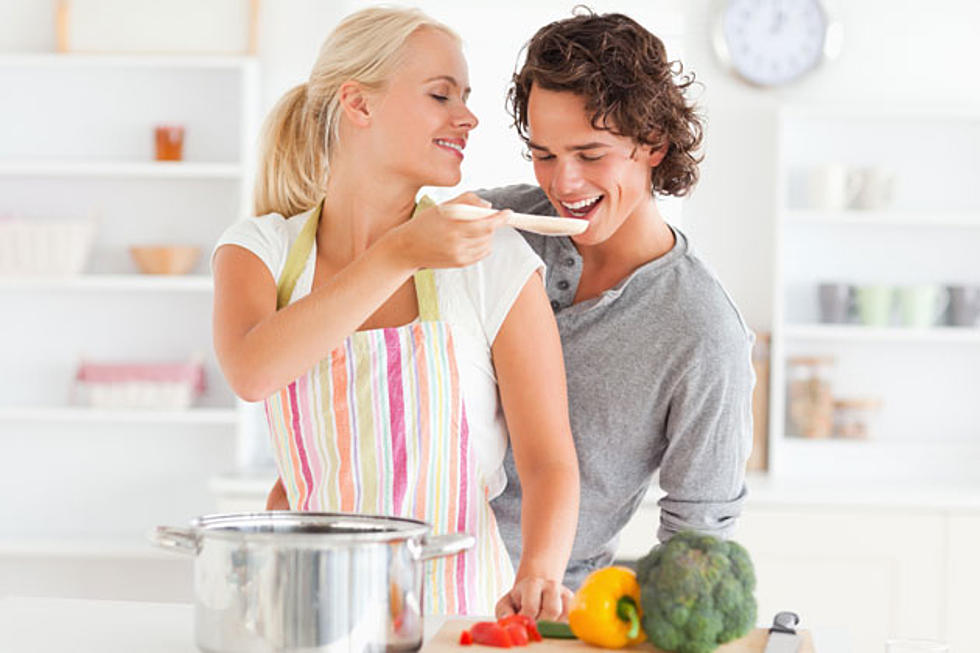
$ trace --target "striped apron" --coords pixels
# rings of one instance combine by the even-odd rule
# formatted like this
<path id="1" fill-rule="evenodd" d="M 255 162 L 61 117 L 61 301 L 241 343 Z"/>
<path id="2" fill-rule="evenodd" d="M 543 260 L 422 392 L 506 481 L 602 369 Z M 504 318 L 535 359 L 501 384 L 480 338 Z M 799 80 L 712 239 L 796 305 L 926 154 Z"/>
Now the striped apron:
<path id="1" fill-rule="evenodd" d="M 489 503 L 488 490 L 476 460 L 463 402 L 450 325 L 440 320 L 433 270 L 420 270 L 414 276 L 420 320 L 404 326 L 355 332 L 312 369 L 264 401 L 279 471 L 291 508 L 306 511 L 337 511 L 414 518 L 430 523 L 433 534 L 467 532 L 476 536 L 476 546 L 463 554 L 426 561 L 423 588 L 425 614 L 493 614 L 496 601 L 513 586 L 513 570 Z M 293 301 L 293 288 L 311 253 L 322 205 L 313 212 L 290 250 L 276 290 L 278 309 Z M 424 197 L 415 211 L 433 204 Z"/>

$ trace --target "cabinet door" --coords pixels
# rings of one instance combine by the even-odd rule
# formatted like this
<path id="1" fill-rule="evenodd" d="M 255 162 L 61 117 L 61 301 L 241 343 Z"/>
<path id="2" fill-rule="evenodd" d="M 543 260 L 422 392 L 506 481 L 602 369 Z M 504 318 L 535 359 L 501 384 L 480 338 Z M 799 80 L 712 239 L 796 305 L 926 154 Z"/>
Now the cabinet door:
<path id="1" fill-rule="evenodd" d="M 855 652 L 882 651 L 888 637 L 944 638 L 943 612 L 945 595 L 945 517 L 938 513 L 881 508 L 809 507 L 776 508 L 748 507 L 740 520 L 735 538 L 750 551 L 757 569 L 760 616 L 783 610 L 797 611 L 807 627 L 819 632 L 846 632 Z M 980 533 L 980 521 L 973 532 Z"/>
<path id="2" fill-rule="evenodd" d="M 949 532 L 950 552 L 948 569 L 949 591 L 949 608 L 947 614 L 947 630 L 951 651 L 980 651 L 980 630 L 977 625 L 978 609 L 979 602 L 977 597 L 980 580 L 980 513 L 951 515 Z"/>

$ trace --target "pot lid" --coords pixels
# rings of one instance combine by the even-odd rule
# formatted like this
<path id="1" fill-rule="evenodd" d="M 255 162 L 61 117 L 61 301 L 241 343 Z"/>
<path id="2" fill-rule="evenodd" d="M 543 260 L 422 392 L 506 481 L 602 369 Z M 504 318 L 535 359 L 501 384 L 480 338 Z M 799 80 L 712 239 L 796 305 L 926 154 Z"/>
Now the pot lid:
<path id="1" fill-rule="evenodd" d="M 386 542 L 426 536 L 431 528 L 427 523 L 413 519 L 345 513 L 326 513 L 295 511 L 266 511 L 262 512 L 217 514 L 199 517 L 192 520 L 191 525 L 200 535 L 224 539 L 273 540 L 280 543 L 299 543 L 310 540 L 319 545 L 332 544 L 358 544 L 370 542 Z"/>

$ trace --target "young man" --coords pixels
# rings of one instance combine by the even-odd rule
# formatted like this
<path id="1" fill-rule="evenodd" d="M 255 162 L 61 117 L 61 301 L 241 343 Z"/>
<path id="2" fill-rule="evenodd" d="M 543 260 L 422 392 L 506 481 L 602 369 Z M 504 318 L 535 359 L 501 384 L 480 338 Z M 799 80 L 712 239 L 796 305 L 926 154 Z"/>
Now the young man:
<path id="1" fill-rule="evenodd" d="M 509 95 L 516 125 L 533 161 L 538 186 L 515 186 L 479 192 L 497 208 L 589 220 L 588 230 L 570 239 L 522 234 L 547 264 L 546 288 L 558 323 L 564 352 L 571 424 L 579 461 L 581 487 L 578 529 L 564 585 L 574 590 L 591 570 L 611 563 L 620 531 L 636 511 L 657 471 L 664 496 L 657 538 L 663 540 L 686 528 L 725 537 L 731 532 L 745 499 L 744 470 L 751 446 L 752 335 L 720 283 L 693 251 L 687 238 L 659 214 L 654 195 L 685 196 L 697 181 L 702 128 L 693 106 L 683 96 L 693 79 L 679 76 L 679 65 L 668 61 L 662 41 L 631 19 L 619 14 L 586 14 L 549 24 L 538 31 L 528 44 L 526 60 L 515 78 Z M 521 489 L 511 453 L 506 458 L 507 489 L 491 503 L 503 538 L 515 563 L 521 552 Z M 498 617 L 517 610 L 536 611 L 506 599 L 497 606 Z M 269 507 L 287 507 L 280 485 L 270 494 Z"/>
<path id="2" fill-rule="evenodd" d="M 657 470 L 663 492 L 658 538 L 663 541 L 680 530 L 691 529 L 723 537 L 729 534 L 745 499 L 744 470 L 751 446 L 752 334 L 716 277 L 694 253 L 686 236 L 666 223 L 657 208 L 655 194 L 684 196 L 697 181 L 702 125 L 683 92 L 694 78 L 679 78 L 680 65 L 668 61 L 662 41 L 631 19 L 620 14 L 586 14 L 552 23 L 539 30 L 528 44 L 526 61 L 514 78 L 509 98 L 516 126 L 532 158 L 538 186 L 515 186 L 479 192 L 497 208 L 588 220 L 588 230 L 572 239 L 523 235 L 547 264 L 547 291 L 558 322 L 565 358 L 572 429 L 579 459 L 581 483 L 579 524 L 565 585 L 574 590 L 589 572 L 611 562 L 620 531 L 638 508 Z M 512 457 L 507 456 L 508 489 L 492 503 L 503 536 L 515 561 L 520 557 L 521 490 Z M 498 605 L 498 615 L 522 609 L 505 601 Z"/>

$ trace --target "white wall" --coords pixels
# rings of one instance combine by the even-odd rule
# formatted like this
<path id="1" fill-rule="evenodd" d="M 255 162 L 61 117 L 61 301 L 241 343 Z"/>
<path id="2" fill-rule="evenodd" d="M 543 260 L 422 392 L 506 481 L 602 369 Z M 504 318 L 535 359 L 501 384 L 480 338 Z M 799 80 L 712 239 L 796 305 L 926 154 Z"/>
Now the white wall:
<path id="1" fill-rule="evenodd" d="M 838 102 L 879 102 L 980 104 L 980 85 L 976 81 L 975 63 L 980 61 L 980 42 L 971 31 L 980 21 L 980 6 L 968 0 L 860 0 L 830 4 L 844 28 L 844 47 L 839 58 L 796 86 L 773 91 L 750 88 L 729 75 L 716 60 L 711 47 L 710 32 L 719 3 L 713 0 L 627 0 L 589 3 L 598 11 L 618 11 L 632 15 L 665 40 L 670 55 L 680 57 L 704 84 L 700 99 L 706 118 L 705 160 L 700 184 L 683 205 L 683 225 L 702 254 L 716 270 L 753 327 L 767 331 L 772 317 L 771 284 L 775 162 L 775 111 L 781 103 Z M 520 145 L 503 110 L 504 93 L 521 45 L 545 22 L 570 15 L 572 0 L 468 2 L 449 0 L 419 0 L 413 4 L 457 29 L 465 40 L 473 93 L 471 104 L 482 122 L 472 137 L 462 187 L 467 188 L 534 179 L 529 165 L 519 157 Z M 289 85 L 304 80 L 321 41 L 343 13 L 374 3 L 359 1 L 276 0 L 263 6 L 260 54 L 263 66 L 263 109 L 267 109 Z M 674 203 L 665 208 L 665 214 L 677 216 L 681 208 Z"/>
<path id="2" fill-rule="evenodd" d="M 437 0 L 412 3 L 460 32 L 468 59 L 472 92 L 470 106 L 481 121 L 468 143 L 463 182 L 454 190 L 436 190 L 432 194 L 445 198 L 460 191 L 485 186 L 534 181 L 531 165 L 521 158 L 521 144 L 510 126 L 510 118 L 504 107 L 505 94 L 521 47 L 541 25 L 569 15 L 573 4 L 566 2 L 526 2 L 507 0 L 462 3 Z M 288 0 L 264 5 L 262 20 L 263 111 L 267 111 L 284 91 L 305 79 L 321 42 L 340 18 L 347 13 L 378 3 L 362 0 L 326 3 L 307 0 Z M 594 2 L 595 10 L 626 11 L 648 25 L 657 25 L 669 48 L 679 47 L 682 34 L 682 15 L 677 2 Z"/>
<path id="3" fill-rule="evenodd" d="M 776 91 L 757 90 L 741 84 L 724 71 L 712 54 L 708 34 L 716 3 L 706 0 L 685 3 L 685 59 L 705 84 L 703 105 L 708 116 L 706 158 L 701 182 L 685 207 L 685 225 L 703 255 L 716 269 L 753 327 L 765 329 L 772 317 L 771 284 L 774 196 L 776 109 L 782 103 L 894 102 L 908 104 L 962 104 L 980 106 L 980 90 L 975 67 L 980 58 L 980 44 L 974 29 L 980 22 L 980 6 L 967 0 L 855 0 L 831 4 L 844 29 L 844 46 L 839 58 L 797 85 Z"/>
<path id="4" fill-rule="evenodd" d="M 980 21 L 980 5 L 967 0 L 828 0 L 843 24 L 845 37 L 841 57 L 793 87 L 772 91 L 746 87 L 724 71 L 713 55 L 709 36 L 719 0 L 605 0 L 590 3 L 597 11 L 620 11 L 633 15 L 665 40 L 671 56 L 679 56 L 704 84 L 700 101 L 707 118 L 705 159 L 701 183 L 683 206 L 683 224 L 706 259 L 713 265 L 754 328 L 767 329 L 771 318 L 771 270 L 774 193 L 775 110 L 781 103 L 854 102 L 950 103 L 980 105 L 980 85 L 976 81 L 975 63 L 980 60 L 980 41 L 973 32 Z M 453 0 L 417 0 L 414 4 L 457 29 L 465 39 L 473 90 L 472 106 L 483 122 L 472 138 L 462 186 L 466 188 L 533 179 L 530 166 L 519 157 L 520 147 L 503 110 L 504 91 L 520 45 L 544 22 L 569 15 L 575 0 L 465 2 Z M 262 5 L 259 42 L 262 71 L 262 112 L 266 111 L 284 90 L 306 78 L 322 39 L 345 13 L 372 3 L 361 0 L 266 0 Z M 53 49 L 51 0 L 0 0 L 0 51 Z M 227 0 L 197 6 L 228 12 Z M 676 217 L 681 207 L 669 202 L 664 213 Z M 78 4 L 91 6 L 119 0 L 79 0 Z M 228 23 L 229 31 L 242 29 L 236 13 Z M 216 35 L 216 42 L 228 43 L 229 35 Z"/>

